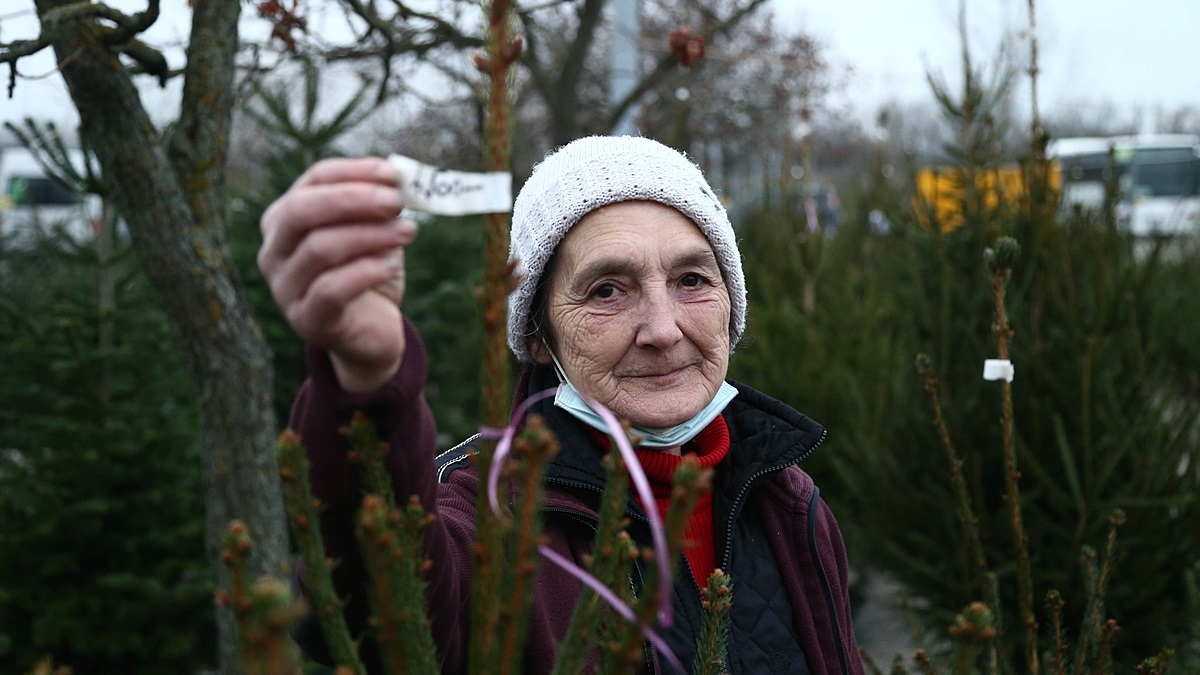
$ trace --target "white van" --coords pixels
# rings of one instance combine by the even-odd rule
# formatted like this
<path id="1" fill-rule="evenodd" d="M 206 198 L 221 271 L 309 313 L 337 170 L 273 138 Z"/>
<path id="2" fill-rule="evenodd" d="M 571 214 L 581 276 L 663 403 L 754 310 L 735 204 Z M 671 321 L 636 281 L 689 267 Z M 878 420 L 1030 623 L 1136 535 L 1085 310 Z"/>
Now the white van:
<path id="1" fill-rule="evenodd" d="M 1047 154 L 1061 165 L 1064 206 L 1094 210 L 1103 206 L 1106 184 L 1113 182 L 1118 190 L 1115 208 L 1118 225 L 1136 236 L 1166 236 L 1200 231 L 1200 138 L 1193 135 L 1143 135 L 1060 139 L 1050 143 Z"/>
<path id="2" fill-rule="evenodd" d="M 26 147 L 0 147 L 0 245 L 20 248 L 29 246 L 40 234 L 67 237 L 80 244 L 94 237 L 102 211 L 100 198 L 83 193 L 64 184 L 45 172 Z M 83 151 L 73 150 L 69 154 L 77 168 L 82 169 L 84 160 Z"/>

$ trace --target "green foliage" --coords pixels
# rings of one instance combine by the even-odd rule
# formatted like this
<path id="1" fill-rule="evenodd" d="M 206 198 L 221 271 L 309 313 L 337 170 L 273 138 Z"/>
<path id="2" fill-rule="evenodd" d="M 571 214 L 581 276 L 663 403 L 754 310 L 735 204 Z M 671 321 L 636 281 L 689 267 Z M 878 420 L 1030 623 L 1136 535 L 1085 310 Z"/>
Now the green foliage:
<path id="1" fill-rule="evenodd" d="M 1013 340 L 1015 418 L 1025 529 L 1030 541 L 1036 594 L 1058 587 L 1067 601 L 1066 617 L 1077 624 L 1086 602 L 1079 561 L 1085 545 L 1101 546 L 1110 512 L 1120 507 L 1128 514 L 1113 564 L 1105 607 L 1123 627 L 1114 648 L 1117 663 L 1131 664 L 1168 646 L 1187 644 L 1184 571 L 1199 554 L 1197 539 L 1180 533 L 1200 531 L 1196 467 L 1198 358 L 1194 331 L 1200 305 L 1193 292 L 1200 256 L 1181 240 L 1160 255 L 1141 255 L 1139 244 L 1095 221 L 1083 219 L 1047 224 L 1020 217 L 1006 221 L 977 221 L 946 235 L 896 218 L 891 233 L 875 237 L 850 224 L 831 238 L 800 241 L 802 213 L 793 218 L 767 212 L 741 229 L 752 301 L 750 338 L 732 359 L 731 376 L 753 383 L 820 420 L 831 429 L 830 440 L 807 468 L 819 477 L 853 548 L 851 560 L 891 571 L 933 608 L 926 614 L 936 627 L 949 625 L 958 609 L 979 598 L 981 583 L 963 537 L 946 455 L 932 423 L 929 402 L 911 368 L 914 353 L 928 352 L 936 371 L 947 425 L 957 446 L 990 567 L 997 573 L 1006 623 L 1017 622 L 1011 528 L 1004 506 L 999 387 L 980 378 L 983 359 L 995 358 L 990 291 L 979 256 L 1002 232 L 1015 235 L 1023 250 L 1007 292 Z M 812 311 L 805 311 L 801 300 L 808 285 L 816 289 Z"/>
<path id="2" fill-rule="evenodd" d="M 632 561 L 637 554 L 637 547 L 623 527 L 630 475 L 618 452 L 609 452 L 603 459 L 606 475 L 606 491 L 600 507 L 595 540 L 601 542 L 613 542 L 613 545 L 602 546 L 595 550 L 588 571 L 594 577 L 607 583 L 626 578 L 632 571 Z M 614 620 L 602 597 L 585 584 L 571 617 L 552 675 L 570 675 L 583 671 L 589 651 L 599 635 L 604 622 Z M 631 600 L 623 594 L 622 600 Z"/>
<path id="3" fill-rule="evenodd" d="M 47 655 L 78 673 L 180 673 L 210 666 L 215 642 L 210 575 L 204 553 L 202 488 L 196 439 L 194 391 L 147 283 L 124 246 L 106 266 L 93 249 L 46 239 L 35 251 L 0 251 L 0 551 L 0 661 L 24 673 Z M 114 302 L 108 312 L 100 311 L 96 292 L 110 284 Z"/>
<path id="4" fill-rule="evenodd" d="M 832 438 L 809 468 L 822 477 L 859 565 L 890 570 L 928 607 L 923 617 L 940 637 L 962 607 L 981 599 L 995 612 L 1001 672 L 1030 671 L 1038 652 L 1064 655 L 1058 636 L 1085 636 L 1077 658 L 1112 666 L 1122 671 L 1167 647 L 1182 646 L 1177 663 L 1200 667 L 1185 580 L 1200 542 L 1181 533 L 1200 532 L 1200 475 L 1194 457 L 1200 441 L 1200 350 L 1194 345 L 1200 301 L 1186 290 L 1197 280 L 1200 256 L 1193 237 L 1164 242 L 1136 241 L 1115 229 L 1111 216 L 1056 216 L 1043 157 L 1045 139 L 1037 133 L 1021 166 L 1026 193 L 986 209 L 972 177 L 998 168 L 1004 151 L 999 125 L 1013 80 L 1001 57 L 991 82 L 971 63 L 960 4 L 963 88 L 956 98 L 939 78 L 930 76 L 934 97 L 957 134 L 949 152 L 965 181 L 960 208 L 966 222 L 952 233 L 920 227 L 907 197 L 870 185 L 860 209 L 883 209 L 895 226 L 884 236 L 869 236 L 863 227 L 845 227 L 829 240 L 797 241 L 799 218 L 765 214 L 745 229 L 756 333 L 769 336 L 742 349 L 732 368 L 734 376 L 756 383 L 828 424 Z M 998 356 L 1000 337 L 1017 369 L 1012 391 L 1012 440 L 1035 596 L 1058 589 L 1062 596 L 1034 618 L 1041 627 L 1054 623 L 1053 638 L 1043 629 L 1039 646 L 1022 650 L 1022 610 L 1032 611 L 1004 483 L 1008 384 L 981 380 L 981 361 Z M 1007 317 L 996 313 L 988 265 L 1014 266 L 1005 286 Z M 925 382 L 943 403 L 934 408 L 907 366 L 918 352 Z M 1119 543 L 1108 533 L 1110 513 L 1125 515 Z M 965 532 L 976 531 L 983 550 L 983 566 Z M 798 306 L 790 300 L 798 288 L 815 297 Z M 962 504 L 971 504 L 979 525 L 964 521 Z M 1101 567 L 1094 554 L 1108 536 Z M 1119 637 L 1111 630 L 1110 615 L 1120 621 Z M 932 417 L 949 435 L 939 439 Z M 1020 241 L 1020 255 L 1003 237 Z"/>
<path id="5" fill-rule="evenodd" d="M 31 118 L 26 118 L 20 126 L 10 123 L 5 123 L 5 128 L 16 137 L 18 142 L 33 153 L 36 160 L 49 176 L 78 193 L 87 193 L 104 196 L 108 190 L 101 177 L 95 156 L 90 153 L 85 153 L 83 167 L 78 167 L 72 163 L 66 142 L 55 124 L 51 122 L 41 125 Z"/>
<path id="6" fill-rule="evenodd" d="M 484 337 L 481 330 L 482 320 L 478 291 L 483 281 L 483 239 L 485 223 L 482 217 L 455 218 L 441 217 L 421 221 L 420 233 L 406 256 L 408 288 L 403 310 L 421 332 L 428 353 L 430 374 L 424 394 L 438 422 L 438 446 L 445 449 L 478 431 L 481 406 L 481 390 Z"/>
<path id="7" fill-rule="evenodd" d="M 728 632 L 728 612 L 732 605 L 731 580 L 722 570 L 718 569 L 711 574 L 706 587 L 702 590 L 704 613 L 704 618 L 697 644 L 697 650 L 692 669 L 696 675 L 715 675 L 725 670 L 724 658 L 727 652 Z"/>
<path id="8" fill-rule="evenodd" d="M 266 576 L 250 582 L 249 556 L 255 545 L 244 522 L 235 519 L 229 525 L 221 545 L 221 560 L 229 570 L 230 588 L 217 591 L 217 601 L 231 609 L 236 618 L 240 645 L 240 662 L 245 675 L 298 675 L 301 670 L 299 652 L 291 637 L 291 627 L 309 610 L 306 603 L 293 597 L 292 585 L 288 580 Z"/>
<path id="9" fill-rule="evenodd" d="M 685 546 L 687 521 L 702 493 L 711 485 L 711 469 L 701 469 L 695 459 L 683 463 L 674 474 L 670 508 L 662 525 L 665 548 L 640 550 L 629 535 L 626 508 L 631 472 L 623 457 L 633 455 L 629 445 L 604 456 L 607 482 L 603 493 L 587 572 L 546 548 L 541 535 L 545 466 L 559 450 L 558 440 L 536 413 L 525 420 L 514 420 L 494 449 L 484 446 L 473 462 L 501 474 L 494 503 L 512 507 L 503 517 L 488 504 L 476 541 L 472 585 L 488 584 L 485 601 L 471 606 L 468 670 L 473 673 L 510 673 L 521 669 L 532 604 L 529 590 L 544 559 L 591 578 L 575 607 L 551 673 L 577 673 L 597 649 L 602 673 L 640 672 L 646 658 L 642 628 L 655 625 L 665 598 L 659 583 L 670 583 Z M 351 445 L 347 460 L 359 465 L 363 496 L 354 523 L 370 579 L 371 629 L 362 641 L 373 640 L 380 646 L 382 671 L 397 675 L 434 672 L 437 660 L 423 572 L 435 563 L 424 556 L 423 531 L 437 519 L 427 514 L 414 494 L 403 508 L 397 505 L 384 459 L 388 444 L 380 442 L 373 420 L 356 411 L 345 431 Z M 315 526 L 319 504 L 312 497 L 305 447 L 291 431 L 284 431 L 277 445 L 277 458 L 285 487 L 293 535 L 300 541 L 307 588 L 338 673 L 363 673 L 365 667 L 333 591 L 332 572 L 337 563 L 327 558 Z M 280 629 L 302 616 L 284 589 L 269 593 L 268 614 L 257 610 L 245 573 L 245 555 L 253 547 L 244 522 L 232 522 L 221 555 L 231 571 L 231 588 L 218 592 L 218 601 L 233 608 L 238 617 L 247 672 L 295 672 L 290 651 L 279 646 Z M 732 587 L 729 577 L 717 568 L 702 592 L 704 612 L 693 669 L 698 673 L 724 672 Z M 480 480 L 476 497 L 478 504 L 489 503 L 489 480 Z M 649 567 L 645 573 L 633 570 L 637 560 Z M 283 586 L 276 580 L 266 579 L 269 590 Z M 612 421 L 614 433 L 627 433 Z M 269 669 L 252 671 L 251 663 Z"/>

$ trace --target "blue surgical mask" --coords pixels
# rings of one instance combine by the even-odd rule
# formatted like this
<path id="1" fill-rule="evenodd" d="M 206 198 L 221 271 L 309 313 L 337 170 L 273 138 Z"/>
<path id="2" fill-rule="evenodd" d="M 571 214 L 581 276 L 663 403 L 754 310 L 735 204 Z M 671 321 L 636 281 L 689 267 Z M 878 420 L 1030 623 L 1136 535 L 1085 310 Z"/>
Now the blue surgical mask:
<path id="1" fill-rule="evenodd" d="M 737 394 L 737 389 L 724 381 L 721 386 L 712 400 L 692 418 L 678 425 L 664 429 L 652 429 L 631 425 L 630 430 L 635 434 L 642 437 L 641 447 L 666 448 L 680 446 L 693 439 L 717 417 Z M 564 410 L 585 424 L 606 434 L 610 434 L 611 430 L 603 420 L 586 402 L 569 380 L 555 356 L 551 352 L 551 357 L 560 380 L 560 384 L 553 405 Z"/>

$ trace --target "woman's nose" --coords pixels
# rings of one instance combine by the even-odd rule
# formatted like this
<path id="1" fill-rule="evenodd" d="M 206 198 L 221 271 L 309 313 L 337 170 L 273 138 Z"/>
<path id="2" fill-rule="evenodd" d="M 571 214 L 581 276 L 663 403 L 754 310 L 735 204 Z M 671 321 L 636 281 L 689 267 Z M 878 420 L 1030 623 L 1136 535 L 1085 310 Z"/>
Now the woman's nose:
<path id="1" fill-rule="evenodd" d="M 636 337 L 637 347 L 653 347 L 664 350 L 681 340 L 683 335 L 679 325 L 679 306 L 664 289 L 656 289 L 644 295 L 639 312 L 639 326 Z"/>

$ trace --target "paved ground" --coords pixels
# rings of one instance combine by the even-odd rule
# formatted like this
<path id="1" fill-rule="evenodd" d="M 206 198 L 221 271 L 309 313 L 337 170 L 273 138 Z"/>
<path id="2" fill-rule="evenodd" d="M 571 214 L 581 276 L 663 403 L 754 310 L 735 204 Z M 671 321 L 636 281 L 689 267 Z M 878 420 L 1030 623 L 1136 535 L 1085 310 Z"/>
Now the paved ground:
<path id="1" fill-rule="evenodd" d="M 907 666 L 912 664 L 911 658 L 917 647 L 907 620 L 898 606 L 903 588 L 895 581 L 881 573 L 875 572 L 870 575 L 864 591 L 865 599 L 855 610 L 854 618 L 855 634 L 859 644 L 881 670 L 886 673 L 891 671 L 891 666 L 897 654 L 903 655 Z"/>

